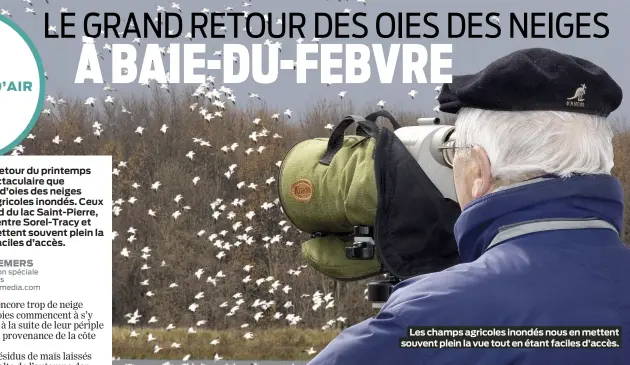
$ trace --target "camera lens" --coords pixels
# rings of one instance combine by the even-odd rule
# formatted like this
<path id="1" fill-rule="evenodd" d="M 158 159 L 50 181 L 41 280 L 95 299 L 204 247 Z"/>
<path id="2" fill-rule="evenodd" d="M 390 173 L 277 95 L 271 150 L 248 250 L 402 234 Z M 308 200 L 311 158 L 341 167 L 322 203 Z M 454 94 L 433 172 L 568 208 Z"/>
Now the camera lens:
<path id="1" fill-rule="evenodd" d="M 444 160 L 449 167 L 453 167 L 453 163 L 455 151 L 455 140 L 448 140 L 442 147 L 442 153 Z"/>

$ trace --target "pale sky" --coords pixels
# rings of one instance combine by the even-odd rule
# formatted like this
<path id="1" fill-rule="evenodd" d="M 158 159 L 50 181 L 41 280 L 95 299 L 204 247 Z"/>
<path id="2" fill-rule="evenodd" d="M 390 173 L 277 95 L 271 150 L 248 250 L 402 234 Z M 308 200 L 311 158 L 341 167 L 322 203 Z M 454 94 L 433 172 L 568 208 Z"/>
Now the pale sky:
<path id="1" fill-rule="evenodd" d="M 428 47 L 433 43 L 453 43 L 453 74 L 475 73 L 492 61 L 517 49 L 531 47 L 544 47 L 585 58 L 606 69 L 624 90 L 630 90 L 630 74 L 627 70 L 630 58 L 627 38 L 630 9 L 624 0 L 604 0 L 584 2 L 554 0 L 540 1 L 463 1 L 443 0 L 437 1 L 367 0 L 367 6 L 355 0 L 308 0 L 300 1 L 278 0 L 250 0 L 251 6 L 245 8 L 242 1 L 236 0 L 213 1 L 181 0 L 182 16 L 187 22 L 191 12 L 200 12 L 205 6 L 212 11 L 224 11 L 229 5 L 236 11 L 271 13 L 272 23 L 283 12 L 303 12 L 307 17 L 305 44 L 313 38 L 313 13 L 318 12 L 342 12 L 349 8 L 351 13 L 367 12 L 368 36 L 362 39 L 322 39 L 321 43 L 345 43 L 384 44 L 386 52 L 391 43 L 418 43 Z M 124 20 L 129 12 L 157 14 L 157 4 L 172 12 L 170 1 L 136 1 L 48 0 L 32 0 L 36 15 L 25 11 L 26 3 L 20 0 L 2 0 L 0 7 L 12 13 L 12 19 L 30 35 L 41 54 L 48 76 L 47 93 L 54 96 L 105 98 L 101 85 L 74 83 L 80 54 L 83 16 L 89 12 L 118 12 Z M 398 65 L 392 84 L 381 84 L 374 71 L 368 83 L 327 86 L 318 82 L 316 75 L 309 73 L 309 84 L 296 84 L 295 70 L 281 70 L 277 82 L 267 85 L 254 83 L 251 79 L 244 83 L 228 85 L 235 93 L 238 105 L 254 102 L 246 97 L 248 92 L 258 93 L 269 105 L 278 109 L 291 108 L 296 116 L 322 98 L 335 100 L 339 91 L 347 91 L 347 99 L 359 106 L 374 105 L 380 98 L 387 102 L 386 107 L 399 110 L 433 112 L 436 84 L 401 84 L 401 65 Z M 610 33 L 606 39 L 587 39 L 569 38 L 537 39 L 509 38 L 509 13 L 542 12 L 571 12 L 571 21 L 577 22 L 575 14 L 579 12 L 605 12 L 609 15 L 601 20 L 609 27 Z M 382 12 L 436 12 L 441 35 L 433 39 L 380 39 L 373 25 L 377 15 Z M 502 35 L 496 39 L 445 39 L 447 12 L 500 12 Z M 75 13 L 77 39 L 44 39 L 44 13 L 49 11 L 51 24 L 60 28 L 60 7 Z M 221 48 L 222 43 L 238 43 L 249 45 L 253 41 L 242 36 L 235 40 L 229 36 L 224 39 L 194 39 L 195 43 L 206 43 L 208 48 L 207 59 L 217 59 L 212 53 Z M 131 37 L 127 39 L 96 39 L 96 47 L 106 57 L 101 62 L 104 78 L 111 76 L 111 55 L 101 47 L 106 43 L 131 43 Z M 181 39 L 143 39 L 140 51 L 146 43 L 159 43 L 162 47 L 172 43 L 191 43 L 182 36 L 191 29 L 186 21 Z M 282 44 L 281 58 L 295 59 L 295 38 L 278 39 Z M 146 88 L 134 84 L 113 85 L 122 93 L 135 93 L 146 92 Z M 630 109 L 630 102 L 624 100 L 621 107 L 613 116 L 628 116 Z M 592 24 L 582 32 L 589 34 L 602 32 Z M 220 71 L 207 71 L 216 77 L 217 87 L 222 84 Z M 406 94 L 412 89 L 418 90 L 414 100 Z M 419 31 L 430 32 L 430 28 L 421 26 Z M 492 28 L 485 26 L 482 31 L 493 32 Z M 583 21 L 592 22 L 592 17 L 585 17 Z M 274 25 L 274 29 L 279 29 L 280 25 Z M 263 42 L 266 37 L 256 41 Z"/>

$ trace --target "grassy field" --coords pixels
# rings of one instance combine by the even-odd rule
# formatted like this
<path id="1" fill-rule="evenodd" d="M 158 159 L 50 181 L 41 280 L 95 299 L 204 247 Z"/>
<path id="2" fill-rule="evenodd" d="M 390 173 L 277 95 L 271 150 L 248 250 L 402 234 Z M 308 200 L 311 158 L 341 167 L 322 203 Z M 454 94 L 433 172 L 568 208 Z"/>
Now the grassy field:
<path id="1" fill-rule="evenodd" d="M 315 351 L 319 351 L 338 335 L 339 331 L 331 330 L 326 331 L 311 329 L 283 328 L 256 332 L 252 330 L 253 338 L 248 340 L 242 337 L 248 329 L 220 331 L 204 330 L 198 329 L 196 334 L 187 334 L 188 328 L 177 328 L 170 331 L 163 329 L 135 329 L 138 337 L 129 337 L 133 328 L 113 327 L 113 356 L 127 359 L 180 359 L 189 354 L 194 359 L 213 359 L 216 354 L 225 359 L 234 360 L 308 360 L 314 357 L 317 353 L 309 355 L 307 351 L 312 347 Z M 155 344 L 163 347 L 160 351 L 154 353 Z M 148 342 L 149 332 L 156 340 Z M 220 340 L 218 344 L 214 345 L 210 342 L 216 339 Z M 178 343 L 180 348 L 170 347 L 174 343 Z"/>

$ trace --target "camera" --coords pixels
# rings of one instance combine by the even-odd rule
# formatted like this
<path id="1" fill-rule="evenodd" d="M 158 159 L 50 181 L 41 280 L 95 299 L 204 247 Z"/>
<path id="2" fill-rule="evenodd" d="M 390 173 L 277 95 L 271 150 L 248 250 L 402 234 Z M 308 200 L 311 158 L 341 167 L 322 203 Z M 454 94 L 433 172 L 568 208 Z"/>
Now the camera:
<path id="1" fill-rule="evenodd" d="M 433 184 L 444 197 L 453 201 L 457 202 L 452 175 L 453 150 L 443 146 L 449 146 L 449 142 L 453 142 L 454 126 L 444 123 L 444 119 L 438 118 L 421 118 L 417 120 L 418 126 L 404 127 L 397 129 L 395 133 L 426 174 Z M 374 227 L 366 226 L 354 226 L 353 241 L 352 245 L 345 248 L 346 258 L 353 260 L 371 260 L 379 256 L 377 243 L 375 237 Z M 383 268 L 383 279 L 368 283 L 367 292 L 367 298 L 374 309 L 380 309 L 390 296 L 395 285 L 405 279 L 397 276 Z"/>
<path id="2" fill-rule="evenodd" d="M 409 278 L 446 269 L 460 262 L 453 230 L 454 224 L 461 211 L 456 199 L 452 170 L 454 151 L 454 123 L 449 123 L 448 114 L 440 112 L 436 118 L 420 118 L 415 126 L 402 126 L 388 111 L 380 110 L 366 116 L 348 115 L 336 126 L 328 139 L 318 138 L 301 141 L 288 152 L 281 165 L 278 181 L 278 195 L 284 214 L 300 230 L 311 234 L 311 238 L 301 244 L 301 256 L 318 271 L 336 280 L 353 281 L 378 276 L 378 280 L 369 283 L 367 290 L 368 298 L 374 308 L 381 308 L 390 296 L 396 284 Z M 376 123 L 377 118 L 388 119 L 392 126 L 392 130 Z M 345 135 L 346 131 L 351 124 L 358 124 L 354 135 Z"/>
<path id="3" fill-rule="evenodd" d="M 395 131 L 396 136 L 399 138 L 433 184 L 440 192 L 443 196 L 456 202 L 457 198 L 455 192 L 452 169 L 453 149 L 443 148 L 454 141 L 455 123 L 455 117 L 449 114 L 441 113 L 440 117 L 432 118 L 420 118 L 417 120 L 418 126 L 402 127 Z"/>

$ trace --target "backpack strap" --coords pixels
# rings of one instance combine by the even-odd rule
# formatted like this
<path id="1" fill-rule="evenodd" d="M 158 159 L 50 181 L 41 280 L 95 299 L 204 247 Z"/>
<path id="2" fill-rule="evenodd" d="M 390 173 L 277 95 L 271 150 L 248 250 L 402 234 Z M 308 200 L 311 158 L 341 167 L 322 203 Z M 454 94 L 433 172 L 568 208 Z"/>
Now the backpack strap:
<path id="1" fill-rule="evenodd" d="M 532 233 L 556 230 L 594 229 L 609 229 L 614 231 L 619 234 L 616 228 L 611 224 L 603 220 L 597 219 L 540 219 L 517 224 L 501 227 L 498 233 L 487 247 L 485 251 L 506 241 L 517 237 Z"/>

